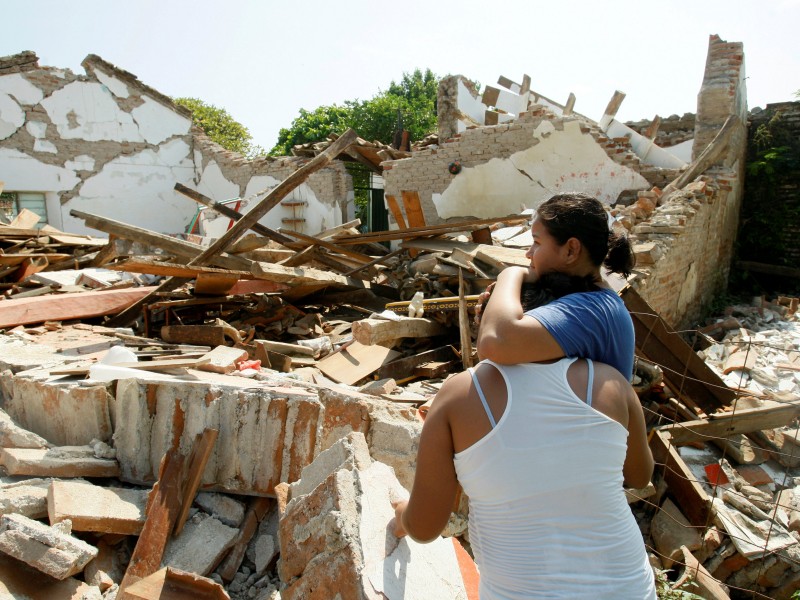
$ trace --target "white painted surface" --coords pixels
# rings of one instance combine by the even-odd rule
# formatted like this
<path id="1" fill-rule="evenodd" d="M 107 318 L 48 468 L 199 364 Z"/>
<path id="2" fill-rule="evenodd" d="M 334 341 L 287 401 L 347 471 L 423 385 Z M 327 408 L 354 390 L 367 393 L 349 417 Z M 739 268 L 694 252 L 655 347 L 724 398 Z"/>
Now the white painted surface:
<path id="1" fill-rule="evenodd" d="M 664 149 L 667 150 L 675 156 L 686 163 L 690 163 L 694 144 L 694 138 Z"/>
<path id="2" fill-rule="evenodd" d="M 0 92 L 8 94 L 14 97 L 19 104 L 26 105 L 36 105 L 43 99 L 44 95 L 42 91 L 18 73 L 0 77 Z"/>
<path id="3" fill-rule="evenodd" d="M 573 121 L 565 122 L 563 131 L 557 131 L 549 121 L 543 121 L 532 136 L 540 142 L 506 159 L 495 158 L 476 167 L 464 168 L 443 193 L 432 198 L 440 218 L 471 216 L 478 218 L 489 218 L 519 213 L 523 208 L 534 208 L 553 194 L 570 191 L 587 193 L 608 204 L 614 203 L 621 191 L 631 189 L 649 189 L 649 183 L 638 173 L 611 160 L 590 135 L 581 133 L 579 122 Z"/>
<path id="4" fill-rule="evenodd" d="M 130 94 L 126 84 L 115 77 L 107 74 L 96 66 L 94 69 L 94 73 L 98 80 L 104 85 L 105 85 L 112 94 L 120 98 L 128 98 Z"/>
<path id="5" fill-rule="evenodd" d="M 60 167 L 43 163 L 31 156 L 15 150 L 0 147 L 0 165 L 2 165 L 3 177 L 6 191 L 64 191 L 72 189 L 80 181 L 73 171 Z"/>
<path id="6" fill-rule="evenodd" d="M 12 135 L 21 127 L 25 120 L 25 113 L 16 101 L 10 96 L 4 93 L 0 93 L 0 139 L 8 138 Z"/>
<path id="7" fill-rule="evenodd" d="M 33 138 L 45 138 L 46 132 L 47 124 L 43 122 L 39 121 L 28 121 L 26 124 L 26 128 Z"/>
<path id="8" fill-rule="evenodd" d="M 144 103 L 131 111 L 131 115 L 138 125 L 140 134 L 144 137 L 145 141 L 151 144 L 158 144 L 171 137 L 188 133 L 191 125 L 191 120 L 179 114 L 160 103 L 144 96 Z"/>
<path id="9" fill-rule="evenodd" d="M 71 170 L 83 170 L 90 171 L 94 170 L 95 160 L 93 157 L 86 155 L 78 155 L 74 160 L 65 162 L 64 167 Z"/>
<path id="10" fill-rule="evenodd" d="M 149 149 L 131 156 L 119 156 L 105 165 L 98 174 L 90 178 L 81 186 L 78 196 L 64 206 L 66 214 L 73 208 L 165 233 L 183 232 L 195 210 L 193 202 L 174 191 L 175 182 L 190 183 L 194 174 L 194 164 L 189 160 L 190 148 L 183 140 L 175 140 L 164 144 L 157 153 Z M 69 231 L 88 233 L 94 230 L 86 228 L 82 222 L 65 214 L 65 224 Z"/>
<path id="11" fill-rule="evenodd" d="M 481 101 L 480 97 L 475 97 L 460 78 L 457 85 L 457 104 L 459 111 L 479 124 L 483 124 L 484 122 L 486 107 Z M 466 123 L 459 118 L 458 127 L 458 131 L 461 132 L 465 130 L 468 125 L 473 125 L 473 123 Z"/>
<path id="12" fill-rule="evenodd" d="M 109 140 L 121 142 L 137 142 L 144 141 L 130 114 L 121 110 L 106 87 L 99 83 L 75 81 L 56 91 L 41 102 L 51 120 L 57 127 L 61 137 L 67 139 L 81 139 L 89 141 Z"/>
<path id="13" fill-rule="evenodd" d="M 55 154 L 58 152 L 57 147 L 51 142 L 47 140 L 41 139 L 36 139 L 34 142 L 34 146 L 33 148 L 35 152 L 45 152 Z"/>

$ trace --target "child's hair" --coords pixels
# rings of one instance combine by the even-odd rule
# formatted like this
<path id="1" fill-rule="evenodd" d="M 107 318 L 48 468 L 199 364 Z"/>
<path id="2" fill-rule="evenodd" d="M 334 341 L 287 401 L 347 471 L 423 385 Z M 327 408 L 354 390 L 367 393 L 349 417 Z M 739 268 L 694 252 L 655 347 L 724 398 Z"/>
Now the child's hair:
<path id="1" fill-rule="evenodd" d="M 593 263 L 598 266 L 603 265 L 612 273 L 618 273 L 628 277 L 635 263 L 633 251 L 627 236 L 611 230 L 609 226 L 608 215 L 602 203 L 593 197 L 580 193 L 566 193 L 552 196 L 536 209 L 537 216 L 557 242 L 562 245 L 572 238 L 578 239 L 587 251 Z"/>
<path id="2" fill-rule="evenodd" d="M 575 276 L 557 272 L 552 272 L 541 275 L 534 283 L 523 283 L 521 295 L 522 310 L 527 311 L 546 304 L 560 297 L 573 293 L 594 291 L 599 289 L 591 276 Z"/>

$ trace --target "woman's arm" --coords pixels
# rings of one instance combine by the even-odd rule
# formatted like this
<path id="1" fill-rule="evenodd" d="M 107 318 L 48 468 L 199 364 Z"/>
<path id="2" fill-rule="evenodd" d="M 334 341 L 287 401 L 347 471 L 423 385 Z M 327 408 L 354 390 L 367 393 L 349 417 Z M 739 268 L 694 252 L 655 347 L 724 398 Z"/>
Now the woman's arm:
<path id="1" fill-rule="evenodd" d="M 492 360 L 500 364 L 517 364 L 531 362 L 538 362 L 564 357 L 564 352 L 550 333 L 533 317 L 525 316 L 521 302 L 521 291 L 523 282 L 531 276 L 531 270 L 523 267 L 508 267 L 500 273 L 491 295 L 491 300 L 481 311 L 481 321 L 477 341 L 478 358 Z"/>
<path id="2" fill-rule="evenodd" d="M 438 537 L 446 526 L 453 508 L 458 486 L 454 463 L 454 453 L 448 413 L 450 403 L 448 400 L 454 393 L 452 378 L 443 384 L 426 417 L 420 439 L 415 477 L 409 501 L 399 503 L 396 507 L 395 534 L 399 536 L 407 534 L 416 541 L 423 543 L 432 541 Z"/>
<path id="3" fill-rule="evenodd" d="M 627 452 L 623 467 L 624 480 L 627 485 L 634 488 L 643 488 L 650 482 L 654 467 L 654 460 L 648 443 L 646 427 L 643 410 L 637 395 L 631 386 L 626 383 L 625 388 L 628 411 L 628 429 Z"/>

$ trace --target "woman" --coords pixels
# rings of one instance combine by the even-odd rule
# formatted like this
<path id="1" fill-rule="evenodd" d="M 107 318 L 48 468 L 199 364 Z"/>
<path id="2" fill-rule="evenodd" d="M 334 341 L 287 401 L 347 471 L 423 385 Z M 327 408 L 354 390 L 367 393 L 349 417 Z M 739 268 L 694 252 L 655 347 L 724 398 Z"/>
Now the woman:
<path id="1" fill-rule="evenodd" d="M 613 367 L 588 360 L 565 358 L 547 363 L 505 366 L 486 361 L 447 380 L 434 400 L 422 430 L 414 484 L 409 501 L 396 505 L 395 533 L 426 542 L 437 537 L 445 527 L 460 483 L 470 499 L 470 539 L 481 574 L 481 599 L 542 598 L 655 598 L 654 577 L 647 559 L 642 537 L 624 496 L 623 481 L 632 487 L 645 487 L 653 472 L 653 458 L 648 446 L 643 413 L 637 397 L 624 377 Z M 522 295 L 526 309 L 587 288 L 587 278 L 545 274 Z"/>
<path id="2" fill-rule="evenodd" d="M 613 232 L 608 225 L 608 213 L 599 201 L 583 194 L 562 194 L 551 197 L 538 208 L 531 229 L 534 242 L 526 255 L 531 261 L 530 267 L 510 267 L 501 272 L 491 293 L 492 303 L 479 312 L 480 323 L 477 344 L 478 355 L 500 364 L 538 362 L 569 356 L 595 359 L 614 366 L 629 381 L 633 373 L 634 341 L 633 324 L 624 303 L 602 278 L 600 268 L 604 266 L 611 272 L 628 276 L 634 263 L 631 247 L 626 237 Z M 522 308 L 520 293 L 523 283 L 549 272 L 557 272 L 591 279 L 595 286 L 595 291 L 571 294 L 548 304 L 526 312 Z"/>

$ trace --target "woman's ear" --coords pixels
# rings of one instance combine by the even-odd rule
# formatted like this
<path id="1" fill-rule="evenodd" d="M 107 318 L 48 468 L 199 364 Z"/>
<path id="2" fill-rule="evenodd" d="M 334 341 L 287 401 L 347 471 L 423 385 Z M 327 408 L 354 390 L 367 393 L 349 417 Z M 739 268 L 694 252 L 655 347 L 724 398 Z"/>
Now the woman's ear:
<path id="1" fill-rule="evenodd" d="M 581 242 L 577 238 L 573 237 L 568 239 L 564 246 L 565 254 L 564 258 L 568 264 L 574 264 L 580 259 L 582 248 Z"/>

